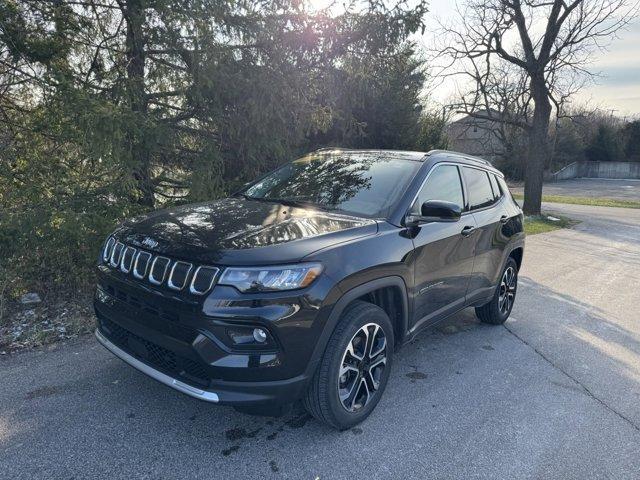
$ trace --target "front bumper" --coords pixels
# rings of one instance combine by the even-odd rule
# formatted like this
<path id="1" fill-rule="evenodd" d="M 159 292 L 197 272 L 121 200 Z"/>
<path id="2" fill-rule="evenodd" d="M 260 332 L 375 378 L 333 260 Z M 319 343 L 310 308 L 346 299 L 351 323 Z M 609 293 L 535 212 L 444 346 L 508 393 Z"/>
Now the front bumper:
<path id="1" fill-rule="evenodd" d="M 289 379 L 268 381 L 232 381 L 216 378 L 205 363 L 198 361 L 195 355 L 191 358 L 183 356 L 186 352 L 178 347 L 170 351 L 171 345 L 152 335 L 145 335 L 143 331 L 138 330 L 134 333 L 111 319 L 106 318 L 103 309 L 96 305 L 96 313 L 98 321 L 96 336 L 99 342 L 112 353 L 133 367 L 166 385 L 192 397 L 209 402 L 237 406 L 274 405 L 283 405 L 301 398 L 307 385 L 309 376 L 305 373 Z M 119 317 L 117 321 L 129 327 L 124 318 Z"/>
<path id="2" fill-rule="evenodd" d="M 187 384 L 179 380 L 169 376 L 139 360 L 126 352 L 107 339 L 97 328 L 95 334 L 98 341 L 112 353 L 133 367 L 146 374 L 152 378 L 170 387 L 195 398 L 209 402 L 218 403 L 219 399 L 218 393 L 202 390 Z"/>
<path id="3" fill-rule="evenodd" d="M 190 396 L 209 402 L 239 406 L 278 405 L 290 403 L 302 397 L 317 362 L 311 356 L 324 323 L 323 315 L 310 299 L 315 297 L 294 298 L 248 299 L 244 296 L 232 298 L 235 293 L 216 287 L 211 295 L 200 304 L 189 303 L 158 289 L 142 288 L 134 282 L 103 272 L 99 272 L 99 284 L 94 302 L 97 321 L 96 337 L 103 346 L 130 365 L 162 383 Z M 237 351 L 220 341 L 221 332 L 229 325 L 260 325 L 268 329 L 277 341 L 277 349 L 269 351 Z M 300 308 L 292 309 L 282 307 L 298 301 Z"/>

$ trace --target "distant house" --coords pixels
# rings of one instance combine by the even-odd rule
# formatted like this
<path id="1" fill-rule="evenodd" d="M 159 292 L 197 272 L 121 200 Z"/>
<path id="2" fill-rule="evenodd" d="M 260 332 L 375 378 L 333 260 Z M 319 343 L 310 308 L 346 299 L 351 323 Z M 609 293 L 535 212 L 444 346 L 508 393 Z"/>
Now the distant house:
<path id="1" fill-rule="evenodd" d="M 485 119 L 481 119 L 466 115 L 466 116 L 451 123 L 446 127 L 446 131 L 449 141 L 449 145 L 451 149 L 459 152 L 481 157 L 493 162 L 504 154 L 504 146 L 500 136 L 500 123 Z M 497 117 L 500 113 L 491 111 L 491 116 Z M 479 114 L 487 115 L 486 111 Z"/>

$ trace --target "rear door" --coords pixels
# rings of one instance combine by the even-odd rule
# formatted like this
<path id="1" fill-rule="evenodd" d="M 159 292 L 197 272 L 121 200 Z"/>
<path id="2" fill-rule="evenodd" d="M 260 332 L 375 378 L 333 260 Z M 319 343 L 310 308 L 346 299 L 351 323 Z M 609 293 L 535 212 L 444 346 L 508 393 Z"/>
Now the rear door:
<path id="1" fill-rule="evenodd" d="M 508 242 L 508 238 L 503 234 L 502 229 L 504 223 L 507 219 L 507 214 L 504 203 L 504 197 L 493 174 L 482 169 L 468 166 L 463 166 L 462 171 L 468 197 L 468 207 L 475 220 L 477 231 L 471 236 L 474 240 L 475 258 L 467 293 L 468 302 L 491 294 L 496 283 L 503 257 L 503 251 Z"/>
<path id="2" fill-rule="evenodd" d="M 474 255 L 474 236 L 461 233 L 465 227 L 472 230 L 475 226 L 473 215 L 464 215 L 460 221 L 451 223 L 432 222 L 414 228 L 413 236 L 414 246 L 414 308 L 416 323 L 414 329 L 421 325 L 432 323 L 448 313 L 463 306 L 470 276 L 472 272 Z M 452 164 L 440 164 L 434 166 L 424 183 L 412 208 L 413 213 L 418 213 L 422 204 L 428 200 L 442 200 L 455 203 L 464 208 L 465 203 L 459 166 Z"/>

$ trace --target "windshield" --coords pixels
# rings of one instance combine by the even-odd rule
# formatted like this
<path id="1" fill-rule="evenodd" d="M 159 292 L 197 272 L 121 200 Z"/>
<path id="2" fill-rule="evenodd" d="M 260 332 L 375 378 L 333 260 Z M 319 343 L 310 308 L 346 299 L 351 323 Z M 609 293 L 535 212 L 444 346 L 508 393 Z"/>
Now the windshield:
<path id="1" fill-rule="evenodd" d="M 277 201 L 305 203 L 316 205 L 322 208 L 338 210 L 357 215 L 377 218 L 386 217 L 390 209 L 402 194 L 420 166 L 419 162 L 395 157 L 389 152 L 328 152 L 308 155 L 283 166 L 244 190 L 241 194 L 247 197 L 267 201 Z"/>

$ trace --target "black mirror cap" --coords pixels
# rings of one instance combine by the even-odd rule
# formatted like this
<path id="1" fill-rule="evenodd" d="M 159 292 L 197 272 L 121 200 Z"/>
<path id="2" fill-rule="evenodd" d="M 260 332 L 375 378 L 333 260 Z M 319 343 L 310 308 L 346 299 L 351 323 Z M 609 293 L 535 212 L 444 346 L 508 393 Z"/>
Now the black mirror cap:
<path id="1" fill-rule="evenodd" d="M 460 219 L 462 212 L 462 207 L 454 203 L 445 201 L 435 200 L 430 200 L 423 203 L 421 207 L 421 217 L 423 222 L 455 222 Z"/>

